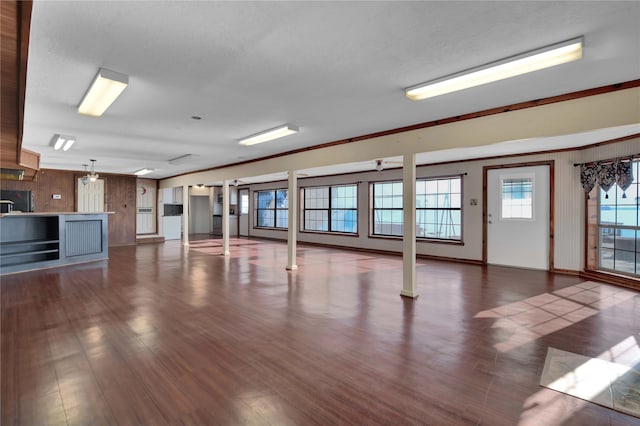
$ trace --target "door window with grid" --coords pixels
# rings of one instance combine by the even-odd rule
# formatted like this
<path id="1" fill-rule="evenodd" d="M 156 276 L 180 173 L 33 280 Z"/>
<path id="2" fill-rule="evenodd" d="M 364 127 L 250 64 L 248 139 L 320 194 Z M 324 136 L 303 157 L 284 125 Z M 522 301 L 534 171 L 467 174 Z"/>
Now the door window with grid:
<path id="1" fill-rule="evenodd" d="M 533 176 L 524 176 L 522 177 L 517 177 L 503 178 L 501 182 L 501 219 L 533 219 Z"/>

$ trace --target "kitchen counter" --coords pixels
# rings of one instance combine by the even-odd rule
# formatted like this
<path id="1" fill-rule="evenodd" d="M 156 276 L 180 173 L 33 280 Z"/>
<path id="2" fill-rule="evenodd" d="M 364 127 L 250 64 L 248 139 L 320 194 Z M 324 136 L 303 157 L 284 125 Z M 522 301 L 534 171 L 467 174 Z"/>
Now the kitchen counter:
<path id="1" fill-rule="evenodd" d="M 21 216 L 40 217 L 49 216 L 70 215 L 77 215 L 100 214 L 115 214 L 115 212 L 88 213 L 78 212 L 12 212 L 10 213 L 4 213 L 0 214 L 0 218 L 7 217 Z"/>
<path id="2" fill-rule="evenodd" d="M 0 274 L 4 274 L 44 268 L 54 267 L 97 260 L 108 259 L 108 216 L 112 212 L 98 213 L 87 213 L 69 212 L 67 213 L 8 213 L 0 215 Z"/>

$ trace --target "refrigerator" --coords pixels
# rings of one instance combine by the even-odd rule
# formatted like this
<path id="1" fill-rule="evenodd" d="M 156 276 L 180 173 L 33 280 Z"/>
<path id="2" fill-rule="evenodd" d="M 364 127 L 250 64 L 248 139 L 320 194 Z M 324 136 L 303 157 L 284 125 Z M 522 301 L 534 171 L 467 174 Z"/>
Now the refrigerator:
<path id="1" fill-rule="evenodd" d="M 0 190 L 0 200 L 8 200 L 13 202 L 13 212 L 34 212 L 35 210 L 34 195 L 32 191 L 16 190 Z"/>

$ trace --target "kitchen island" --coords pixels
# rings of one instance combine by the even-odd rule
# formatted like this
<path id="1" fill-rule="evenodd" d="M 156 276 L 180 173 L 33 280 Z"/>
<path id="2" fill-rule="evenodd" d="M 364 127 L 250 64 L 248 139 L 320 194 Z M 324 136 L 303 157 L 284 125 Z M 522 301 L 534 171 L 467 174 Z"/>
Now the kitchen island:
<path id="1" fill-rule="evenodd" d="M 5 274 L 91 261 L 108 259 L 108 213 L 70 213 L 12 213 L 0 215 L 0 274 Z"/>

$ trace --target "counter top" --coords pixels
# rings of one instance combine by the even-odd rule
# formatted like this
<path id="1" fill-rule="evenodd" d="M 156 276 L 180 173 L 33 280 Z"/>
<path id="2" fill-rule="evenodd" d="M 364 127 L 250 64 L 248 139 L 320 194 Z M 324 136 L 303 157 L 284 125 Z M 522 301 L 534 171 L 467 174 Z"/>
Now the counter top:
<path id="1" fill-rule="evenodd" d="M 37 217 L 51 216 L 68 215 L 84 215 L 107 214 L 115 214 L 115 212 L 91 212 L 93 213 L 85 212 L 12 212 L 10 213 L 6 213 L 0 214 L 0 218 L 7 217 L 22 217 L 26 216 Z"/>

